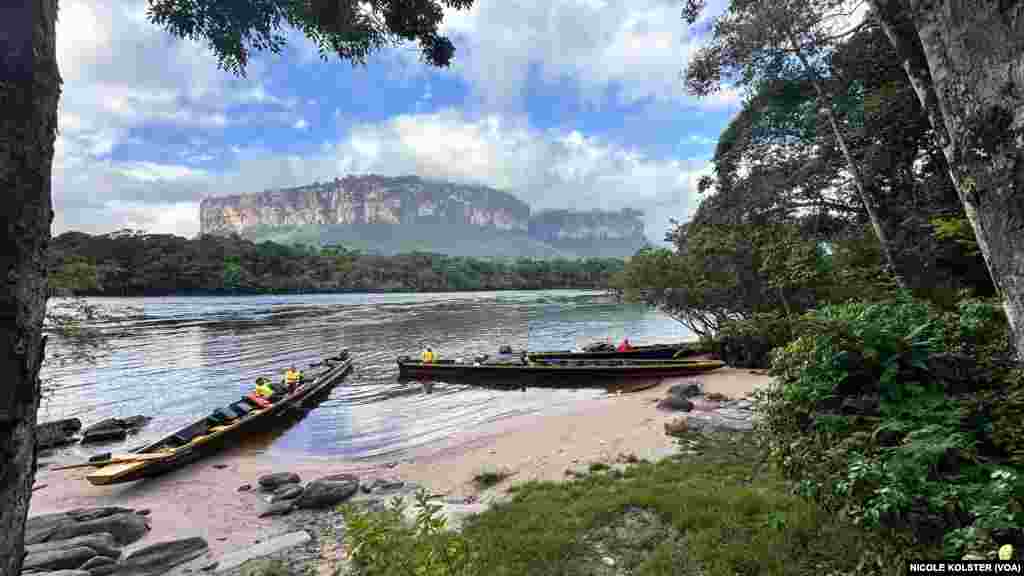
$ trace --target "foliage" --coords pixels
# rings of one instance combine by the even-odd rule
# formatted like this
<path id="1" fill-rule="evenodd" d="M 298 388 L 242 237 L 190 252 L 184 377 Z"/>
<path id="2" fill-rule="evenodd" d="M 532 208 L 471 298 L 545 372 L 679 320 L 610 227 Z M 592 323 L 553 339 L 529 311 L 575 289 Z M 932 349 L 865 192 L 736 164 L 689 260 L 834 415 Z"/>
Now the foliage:
<path id="1" fill-rule="evenodd" d="M 846 523 L 808 501 L 789 494 L 783 481 L 765 465 L 750 434 L 702 436 L 700 455 L 651 463 L 640 460 L 621 471 L 599 466 L 566 482 L 528 482 L 515 485 L 512 499 L 465 520 L 461 533 L 439 533 L 422 513 L 413 527 L 404 524 L 398 511 L 356 513 L 351 506 L 345 510 L 348 542 L 359 574 L 414 574 L 577 575 L 610 573 L 605 559 L 611 560 L 617 573 L 683 576 L 687 575 L 784 574 L 897 574 L 903 569 L 899 554 L 926 556 L 927 550 L 881 539 Z M 452 563 L 439 562 L 442 546 L 449 546 Z"/>
<path id="2" fill-rule="evenodd" d="M 729 321 L 723 325 L 713 340 L 713 351 L 723 361 L 730 366 L 749 368 L 769 368 L 771 361 L 771 354 L 773 350 L 792 341 L 799 329 L 799 318 L 793 318 L 777 314 L 766 313 L 756 315 L 748 319 Z"/>
<path id="3" fill-rule="evenodd" d="M 465 9 L 472 5 L 472 0 L 423 0 L 415 2 L 376 0 L 365 2 L 346 0 L 253 0 L 242 2 L 223 0 L 204 0 L 189 2 L 173 0 L 149 0 L 147 18 L 175 37 L 206 41 L 224 69 L 244 76 L 251 52 L 267 50 L 278 55 L 286 44 L 285 28 L 290 27 L 299 30 L 318 47 L 321 57 L 326 59 L 331 52 L 343 59 L 364 65 L 369 55 L 389 45 L 397 45 L 403 42 L 418 42 L 423 60 L 434 66 L 447 67 L 454 54 L 454 47 L 448 38 L 437 33 L 446 8 Z"/>
<path id="4" fill-rule="evenodd" d="M 480 489 L 485 489 L 493 487 L 501 483 L 512 475 L 510 471 L 502 469 L 489 469 L 476 473 L 473 478 L 473 483 Z"/>
<path id="5" fill-rule="evenodd" d="M 1006 322 L 997 304 L 966 299 L 955 312 L 945 312 L 904 294 L 890 302 L 833 304 L 806 315 L 801 335 L 773 356 L 772 372 L 779 384 L 759 397 L 767 447 L 784 474 L 796 482 L 801 493 L 865 526 L 897 530 L 925 544 L 942 544 L 951 558 L 973 549 L 992 550 L 996 544 L 1021 542 L 1024 516 L 1024 485 L 1017 467 L 1024 443 L 1020 425 L 1022 368 L 999 362 L 1009 349 Z M 946 368 L 951 358 L 968 374 Z M 1004 425 L 1013 432 L 999 434 Z"/>
<path id="6" fill-rule="evenodd" d="M 453 257 L 424 253 L 410 253 L 390 257 L 366 255 L 336 244 L 323 247 L 290 246 L 268 242 L 255 243 L 240 238 L 205 236 L 190 240 L 172 235 L 120 234 L 93 236 L 71 231 L 52 240 L 48 264 L 56 279 L 66 279 L 76 292 L 89 295 L 152 295 L 169 294 L 358 291 L 430 291 L 563 288 L 598 288 L 607 286 L 613 274 L 625 267 L 618 259 L 549 260 L 520 259 L 503 261 Z"/>
<path id="7" fill-rule="evenodd" d="M 363 576 L 395 576 L 405 574 L 417 576 L 450 576 L 479 574 L 469 541 L 459 534 L 447 529 L 445 518 L 439 514 L 441 507 L 429 501 L 429 495 L 422 490 L 417 493 L 417 514 L 411 527 L 404 521 L 405 509 L 401 500 L 396 498 L 389 509 L 376 513 L 363 512 L 350 505 L 341 508 L 346 527 L 346 535 L 349 557 Z"/>

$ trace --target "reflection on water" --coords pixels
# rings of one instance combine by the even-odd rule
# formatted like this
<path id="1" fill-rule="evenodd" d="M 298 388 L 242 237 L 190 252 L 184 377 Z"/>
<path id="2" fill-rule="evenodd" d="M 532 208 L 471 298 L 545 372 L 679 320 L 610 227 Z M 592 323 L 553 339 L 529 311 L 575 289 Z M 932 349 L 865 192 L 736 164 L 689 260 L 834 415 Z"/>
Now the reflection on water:
<path id="1" fill-rule="evenodd" d="M 46 366 L 43 376 L 56 382 L 56 389 L 40 409 L 40 420 L 77 416 L 87 425 L 103 418 L 144 414 L 156 417 L 129 445 L 146 443 L 239 398 L 260 375 L 277 377 L 291 363 L 301 368 L 348 347 L 356 363 L 353 369 L 312 412 L 285 428 L 245 442 L 274 452 L 362 458 L 395 454 L 510 415 L 558 409 L 584 398 L 607 394 L 601 389 L 563 390 L 538 388 L 503 390 L 445 382 L 398 382 L 395 357 L 417 354 L 428 344 L 445 359 L 495 353 L 501 344 L 534 350 L 574 348 L 597 340 L 629 338 L 636 344 L 679 341 L 691 337 L 685 328 L 668 317 L 640 306 L 617 304 L 597 293 L 574 290 L 421 294 L 373 294 L 224 297 L 99 298 L 90 300 L 111 312 L 133 310 L 102 328 L 112 334 L 108 349 L 94 365 Z M 78 456 L 109 450 L 109 446 L 92 447 L 71 447 Z M 64 343 L 52 338 L 47 351 L 57 354 Z"/>

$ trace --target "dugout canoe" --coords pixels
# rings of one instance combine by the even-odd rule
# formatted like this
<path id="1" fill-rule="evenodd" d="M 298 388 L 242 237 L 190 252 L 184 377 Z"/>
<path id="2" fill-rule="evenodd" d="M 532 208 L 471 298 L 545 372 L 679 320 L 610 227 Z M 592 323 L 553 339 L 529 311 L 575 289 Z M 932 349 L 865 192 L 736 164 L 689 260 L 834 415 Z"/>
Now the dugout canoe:
<path id="1" fill-rule="evenodd" d="M 701 353 L 693 349 L 690 343 L 676 343 L 674 344 L 663 344 L 636 346 L 631 351 L 603 350 L 598 349 L 577 351 L 569 350 L 528 352 L 527 357 L 531 360 L 537 361 L 546 360 L 667 360 L 683 358 Z"/>
<path id="2" fill-rule="evenodd" d="M 494 378 L 506 382 L 512 379 L 542 377 L 550 384 L 553 378 L 555 383 L 560 378 L 572 378 L 566 381 L 566 387 L 579 387 L 579 378 L 602 382 L 638 378 L 659 378 L 697 374 L 711 371 L 723 367 L 725 363 L 718 361 L 655 360 L 554 360 L 530 361 L 522 363 L 492 363 L 472 361 L 443 360 L 427 363 L 406 357 L 396 359 L 401 379 L 421 378 L 465 380 Z"/>
<path id="3" fill-rule="evenodd" d="M 93 485 L 107 485 L 134 481 L 161 474 L 188 464 L 214 451 L 263 423 L 281 418 L 292 409 L 300 407 L 304 402 L 325 392 L 344 377 L 352 367 L 352 361 L 346 349 L 338 355 L 310 365 L 311 368 L 320 368 L 317 373 L 311 374 L 292 392 L 266 406 L 254 401 L 247 396 L 227 406 L 215 410 L 212 414 L 157 441 L 125 454 L 108 454 L 91 459 L 84 466 L 98 466 L 85 478 Z"/>

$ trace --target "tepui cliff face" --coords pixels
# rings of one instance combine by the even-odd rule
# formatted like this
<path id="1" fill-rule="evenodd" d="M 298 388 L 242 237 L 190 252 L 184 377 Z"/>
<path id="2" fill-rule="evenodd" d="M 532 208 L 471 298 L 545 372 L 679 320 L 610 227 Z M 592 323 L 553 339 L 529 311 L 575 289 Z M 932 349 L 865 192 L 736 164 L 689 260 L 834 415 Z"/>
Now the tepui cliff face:
<path id="1" fill-rule="evenodd" d="M 369 175 L 346 177 L 329 182 L 252 194 L 206 198 L 200 205 L 200 227 L 203 234 L 244 234 L 256 227 L 319 226 L 355 229 L 401 227 L 407 230 L 422 229 L 456 234 L 459 229 L 474 229 L 474 234 L 489 231 L 507 238 L 517 236 L 550 245 L 557 251 L 559 244 L 572 245 L 572 253 L 587 252 L 591 255 L 611 255 L 599 245 L 611 242 L 615 256 L 628 255 L 646 243 L 640 212 L 626 209 L 620 212 L 571 212 L 563 210 L 532 213 L 530 206 L 509 193 L 486 187 L 425 180 L 415 176 L 391 177 Z M 423 238 L 423 244 L 430 248 L 432 238 Z"/>

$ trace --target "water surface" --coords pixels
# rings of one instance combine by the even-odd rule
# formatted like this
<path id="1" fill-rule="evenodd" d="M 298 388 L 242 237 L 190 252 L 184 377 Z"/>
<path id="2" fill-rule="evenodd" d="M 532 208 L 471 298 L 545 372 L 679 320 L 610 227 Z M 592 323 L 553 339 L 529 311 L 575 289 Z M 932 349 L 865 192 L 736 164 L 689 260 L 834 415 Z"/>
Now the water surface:
<path id="1" fill-rule="evenodd" d="M 56 357 L 70 350 L 67 342 L 51 338 L 43 377 L 53 389 L 40 409 L 40 421 L 76 416 L 86 425 L 104 418 L 146 414 L 155 419 L 136 436 L 113 448 L 120 451 L 153 440 L 241 397 L 259 375 L 278 377 L 289 363 L 303 368 L 346 347 L 355 359 L 355 368 L 317 407 L 300 420 L 255 440 L 261 448 L 280 455 L 324 455 L 348 458 L 397 457 L 408 450 L 512 415 L 563 410 L 581 399 L 607 394 L 603 389 L 565 390 L 550 389 L 494 390 L 446 382 L 398 382 L 395 358 L 404 355 L 417 356 L 424 345 L 431 345 L 442 359 L 494 353 L 501 344 L 533 350 L 566 349 L 601 340 L 628 338 L 638 344 L 689 340 L 692 336 L 679 322 L 643 306 L 617 303 L 596 291 L 504 291 L 463 293 L 306 295 L 226 297 L 101 298 L 89 299 L 118 318 L 99 327 L 111 336 L 94 361 L 57 365 Z M 75 457 L 112 449 L 111 445 L 71 447 Z"/>

